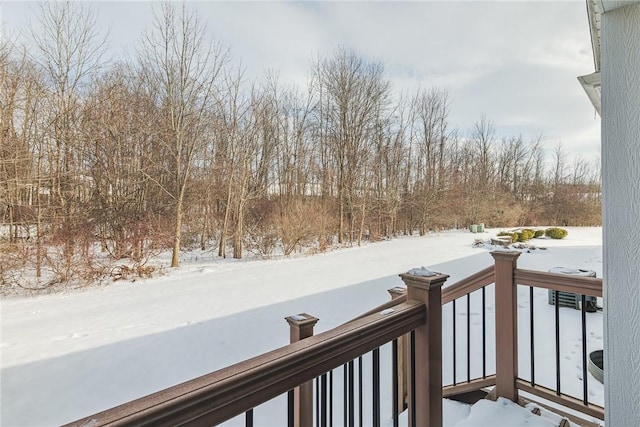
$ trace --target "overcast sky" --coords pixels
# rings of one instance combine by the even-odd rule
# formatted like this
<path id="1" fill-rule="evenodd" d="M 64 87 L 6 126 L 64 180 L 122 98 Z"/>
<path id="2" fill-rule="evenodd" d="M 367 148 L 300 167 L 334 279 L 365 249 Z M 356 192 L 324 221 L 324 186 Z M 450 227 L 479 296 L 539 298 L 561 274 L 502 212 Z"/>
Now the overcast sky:
<path id="1" fill-rule="evenodd" d="M 259 77 L 267 70 L 278 70 L 282 80 L 304 84 L 310 72 L 311 57 L 330 53 L 338 46 L 353 48 L 365 58 L 383 62 L 388 79 L 396 90 L 435 86 L 448 89 L 452 102 L 450 119 L 464 137 L 483 114 L 496 123 L 498 137 L 522 134 L 526 138 L 543 136 L 549 155 L 560 141 L 572 156 L 580 153 L 586 161 L 596 160 L 599 156 L 600 124 L 588 99 L 575 77 L 594 72 L 585 1 L 576 0 L 557 2 L 439 2 L 425 1 L 417 2 L 383 1 L 373 2 L 300 1 L 280 2 L 210 1 L 188 2 L 188 6 L 196 9 L 213 37 L 230 47 L 236 61 L 241 61 L 249 77 Z M 90 4 L 98 14 L 100 27 L 109 33 L 110 55 L 118 58 L 138 44 L 143 30 L 151 24 L 153 2 L 96 2 Z M 25 31 L 37 8 L 34 3 L 0 1 L 4 31 L 14 36 Z"/>

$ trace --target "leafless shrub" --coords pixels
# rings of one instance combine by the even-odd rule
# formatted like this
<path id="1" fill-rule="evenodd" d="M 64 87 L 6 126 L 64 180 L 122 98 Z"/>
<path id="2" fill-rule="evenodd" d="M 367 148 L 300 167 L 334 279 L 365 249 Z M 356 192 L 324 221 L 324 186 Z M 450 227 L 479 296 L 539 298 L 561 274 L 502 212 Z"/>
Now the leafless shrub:
<path id="1" fill-rule="evenodd" d="M 265 258 L 271 257 L 275 252 L 279 241 L 278 236 L 272 224 L 258 223 L 247 227 L 245 239 L 245 247 L 250 252 Z"/>
<path id="2" fill-rule="evenodd" d="M 123 265 L 117 265 L 112 267 L 109 274 L 110 278 L 114 281 L 122 280 L 126 280 L 130 279 L 134 277 L 145 278 L 150 278 L 156 270 L 156 268 L 152 266 L 138 265 L 131 266 Z"/>
<path id="3" fill-rule="evenodd" d="M 297 248 L 310 247 L 315 243 L 318 249 L 322 251 L 328 247 L 331 238 L 328 238 L 334 222 L 331 215 L 319 199 L 312 198 L 301 200 L 293 200 L 281 206 L 275 221 L 277 231 L 280 238 L 280 243 L 284 254 L 289 255 Z"/>

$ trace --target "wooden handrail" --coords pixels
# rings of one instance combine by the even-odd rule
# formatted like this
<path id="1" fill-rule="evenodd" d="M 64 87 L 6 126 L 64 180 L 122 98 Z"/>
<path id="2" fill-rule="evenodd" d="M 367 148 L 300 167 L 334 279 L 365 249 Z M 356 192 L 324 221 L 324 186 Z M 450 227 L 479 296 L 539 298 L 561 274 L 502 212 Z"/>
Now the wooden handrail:
<path id="1" fill-rule="evenodd" d="M 442 304 L 445 304 L 473 292 L 487 285 L 494 283 L 495 279 L 494 270 L 494 266 L 492 265 L 480 271 L 461 280 L 450 286 L 448 286 L 442 290 Z"/>
<path id="2" fill-rule="evenodd" d="M 515 283 L 525 285 L 536 287 L 597 297 L 602 297 L 602 279 L 589 277 L 536 271 L 521 269 L 515 269 L 514 274 Z"/>
<path id="3" fill-rule="evenodd" d="M 384 310 L 396 307 L 396 306 L 406 302 L 407 300 L 406 294 L 399 297 L 391 300 L 380 305 L 362 314 L 347 322 L 348 323 L 358 320 L 373 314 L 378 313 Z"/>
<path id="4" fill-rule="evenodd" d="M 548 289 L 600 297 L 602 296 L 602 279 L 587 277 L 522 269 L 516 269 L 514 273 L 515 281 L 519 284 Z M 482 288 L 495 282 L 494 266 L 492 265 L 449 286 L 442 289 L 442 304 L 445 304 Z M 355 318 L 355 320 L 397 305 L 406 302 L 406 296 L 401 296 L 378 306 Z"/>
<path id="5" fill-rule="evenodd" d="M 590 403 L 586 405 L 580 400 L 564 393 L 558 396 L 555 391 L 540 385 L 531 386 L 528 381 L 518 378 L 515 380 L 515 386 L 519 389 L 526 392 L 549 401 L 556 403 L 576 411 L 599 419 L 604 421 L 605 412 L 603 407 Z"/>
<path id="6" fill-rule="evenodd" d="M 442 303 L 443 305 L 453 300 L 466 295 L 494 282 L 494 266 L 492 265 L 453 284 L 442 289 Z M 384 303 L 362 314 L 347 322 L 351 322 L 386 309 L 392 308 L 407 301 L 406 294 Z"/>
<path id="7" fill-rule="evenodd" d="M 490 387 L 495 386 L 496 382 L 496 375 L 489 375 L 485 378 L 480 378 L 472 380 L 469 382 L 464 382 L 453 385 L 448 385 L 443 387 L 443 397 L 448 397 L 457 395 Z"/>
<path id="8" fill-rule="evenodd" d="M 426 305 L 417 301 L 407 301 L 395 307 L 392 312 L 385 314 L 377 313 L 295 343 L 147 396 L 68 424 L 70 426 L 147 426 L 216 425 L 290 390 L 308 381 L 419 327 L 426 323 Z"/>

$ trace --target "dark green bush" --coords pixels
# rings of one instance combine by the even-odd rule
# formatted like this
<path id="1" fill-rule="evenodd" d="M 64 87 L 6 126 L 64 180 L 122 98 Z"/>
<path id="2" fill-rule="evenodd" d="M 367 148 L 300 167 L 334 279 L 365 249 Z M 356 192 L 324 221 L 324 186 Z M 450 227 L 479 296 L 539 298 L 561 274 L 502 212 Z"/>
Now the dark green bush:
<path id="1" fill-rule="evenodd" d="M 550 238 L 555 239 L 561 239 L 565 238 L 568 234 L 567 230 L 561 228 L 553 227 L 545 230 L 545 235 Z"/>
<path id="2" fill-rule="evenodd" d="M 536 230 L 535 229 L 534 238 L 538 238 L 544 236 L 545 234 L 545 230 L 539 229 L 540 230 Z"/>

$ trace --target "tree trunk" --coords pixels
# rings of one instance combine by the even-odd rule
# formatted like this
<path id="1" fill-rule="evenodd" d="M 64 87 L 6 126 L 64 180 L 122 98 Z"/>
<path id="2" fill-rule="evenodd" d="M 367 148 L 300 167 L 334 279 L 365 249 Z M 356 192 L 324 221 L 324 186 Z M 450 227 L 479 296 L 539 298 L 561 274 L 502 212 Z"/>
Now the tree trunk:
<path id="1" fill-rule="evenodd" d="M 173 247 L 172 252 L 171 267 L 174 268 L 179 267 L 179 263 L 180 261 L 179 257 L 181 241 L 182 212 L 183 197 L 181 192 L 176 204 L 176 213 L 174 233 L 173 240 Z"/>
<path id="2" fill-rule="evenodd" d="M 225 208 L 225 213 L 222 227 L 221 232 L 218 252 L 218 256 L 226 258 L 226 241 L 229 221 L 231 209 L 232 193 L 232 177 L 230 177 L 229 185 L 227 192 L 227 200 Z"/>
<path id="3" fill-rule="evenodd" d="M 206 243 L 208 234 L 207 232 L 208 226 L 207 228 L 208 220 L 208 199 L 207 202 L 204 207 L 203 212 L 202 223 L 202 227 L 200 243 L 200 248 L 203 252 L 206 248 Z"/>
<path id="4" fill-rule="evenodd" d="M 243 241 L 243 232 L 244 210 L 241 206 L 237 215 L 237 220 L 233 243 L 233 258 L 238 259 L 242 259 Z"/>
<path id="5" fill-rule="evenodd" d="M 361 246 L 365 222 L 366 202 L 366 200 L 363 195 L 361 214 L 361 217 L 359 230 L 358 237 L 358 246 Z"/>

